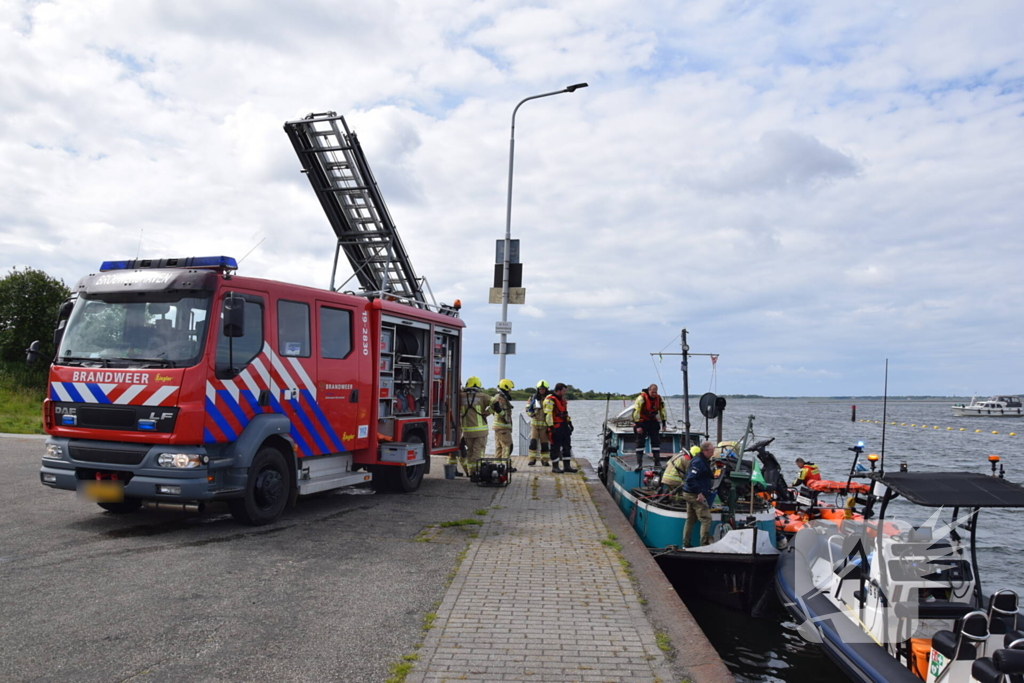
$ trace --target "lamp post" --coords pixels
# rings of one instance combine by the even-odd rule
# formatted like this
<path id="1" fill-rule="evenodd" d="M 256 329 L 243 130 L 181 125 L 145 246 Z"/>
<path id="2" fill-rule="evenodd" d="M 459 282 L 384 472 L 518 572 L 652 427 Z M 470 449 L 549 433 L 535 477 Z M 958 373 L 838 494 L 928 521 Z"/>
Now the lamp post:
<path id="1" fill-rule="evenodd" d="M 519 108 L 528 101 L 564 93 L 571 93 L 578 89 L 589 87 L 587 83 L 578 83 L 559 90 L 527 97 L 520 101 L 513 110 L 511 124 L 506 221 L 506 225 L 503 254 L 502 304 L 502 330 L 506 329 L 509 295 L 509 273 L 511 241 L 512 180 L 513 176 L 515 116 Z M 506 364 L 506 347 L 507 333 L 503 331 L 500 335 L 499 354 L 499 372 L 498 381 L 505 378 Z"/>

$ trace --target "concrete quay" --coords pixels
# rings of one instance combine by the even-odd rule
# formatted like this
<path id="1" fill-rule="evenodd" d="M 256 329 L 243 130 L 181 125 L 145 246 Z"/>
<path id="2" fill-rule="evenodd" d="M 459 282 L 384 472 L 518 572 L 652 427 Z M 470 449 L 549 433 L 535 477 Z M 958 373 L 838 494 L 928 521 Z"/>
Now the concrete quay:
<path id="1" fill-rule="evenodd" d="M 582 475 L 554 474 L 544 466 L 527 467 L 525 458 L 515 457 L 516 471 L 509 486 L 497 489 L 493 503 L 445 595 L 407 681 L 411 683 L 438 683 L 448 681 L 655 682 L 723 683 L 734 679 L 597 479 L 589 483 Z"/>

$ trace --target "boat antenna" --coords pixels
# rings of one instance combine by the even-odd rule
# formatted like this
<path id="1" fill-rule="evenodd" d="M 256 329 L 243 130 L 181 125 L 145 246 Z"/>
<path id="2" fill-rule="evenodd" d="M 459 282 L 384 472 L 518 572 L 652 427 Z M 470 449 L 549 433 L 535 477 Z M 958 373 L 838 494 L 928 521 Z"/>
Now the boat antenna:
<path id="1" fill-rule="evenodd" d="M 888 358 L 885 361 L 885 374 L 883 400 L 883 415 L 881 441 L 880 464 L 880 473 L 884 473 L 885 438 L 887 413 L 887 390 L 888 368 Z"/>

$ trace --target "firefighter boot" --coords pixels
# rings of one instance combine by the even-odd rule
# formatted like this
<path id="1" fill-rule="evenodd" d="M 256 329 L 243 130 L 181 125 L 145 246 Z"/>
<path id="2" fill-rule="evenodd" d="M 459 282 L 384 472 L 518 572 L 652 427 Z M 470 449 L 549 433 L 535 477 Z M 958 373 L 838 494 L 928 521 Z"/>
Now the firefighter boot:
<path id="1" fill-rule="evenodd" d="M 579 470 L 572 468 L 572 462 L 570 458 L 567 458 L 562 461 L 563 463 L 563 471 L 566 473 L 575 473 Z"/>
<path id="2" fill-rule="evenodd" d="M 652 454 L 654 462 L 654 467 L 659 468 L 661 467 L 661 460 L 660 453 L 655 450 Z"/>
<path id="3" fill-rule="evenodd" d="M 643 468 L 643 466 L 642 462 L 643 458 L 641 454 L 638 454 L 636 458 L 637 460 L 637 465 L 635 471 L 636 472 L 641 472 Z"/>
<path id="4" fill-rule="evenodd" d="M 530 466 L 534 466 L 538 463 L 537 462 L 535 458 L 531 458 L 530 460 L 529 458 L 527 465 Z"/>
<path id="5" fill-rule="evenodd" d="M 562 473 L 562 469 L 561 471 L 559 464 L 559 461 L 555 460 L 557 461 L 553 461 L 552 468 L 552 473 Z"/>

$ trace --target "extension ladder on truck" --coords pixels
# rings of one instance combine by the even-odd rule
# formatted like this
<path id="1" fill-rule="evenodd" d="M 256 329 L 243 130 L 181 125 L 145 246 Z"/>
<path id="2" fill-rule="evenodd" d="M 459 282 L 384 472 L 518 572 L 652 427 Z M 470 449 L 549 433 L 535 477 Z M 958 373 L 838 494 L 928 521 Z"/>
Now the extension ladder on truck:
<path id="1" fill-rule="evenodd" d="M 338 238 L 330 287 L 334 291 L 339 251 L 344 251 L 364 293 L 387 295 L 405 303 L 422 308 L 428 308 L 421 281 L 416 276 L 355 133 L 350 132 L 343 117 L 331 112 L 309 114 L 305 119 L 287 122 L 285 128 L 307 176 Z"/>

